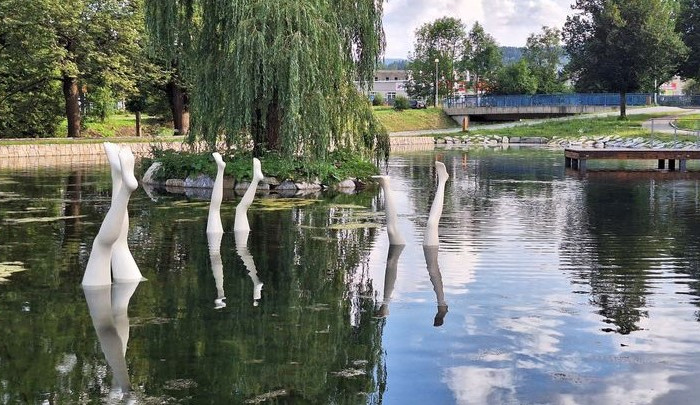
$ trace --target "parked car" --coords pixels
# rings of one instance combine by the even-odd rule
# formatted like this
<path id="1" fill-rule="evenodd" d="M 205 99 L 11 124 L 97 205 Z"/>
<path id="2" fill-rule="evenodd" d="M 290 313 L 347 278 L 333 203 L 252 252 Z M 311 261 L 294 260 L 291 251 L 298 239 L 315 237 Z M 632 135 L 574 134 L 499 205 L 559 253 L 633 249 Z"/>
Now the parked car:
<path id="1" fill-rule="evenodd" d="M 410 100 L 410 102 L 409 104 L 411 109 L 423 109 L 427 108 L 427 107 L 424 101 L 420 100 Z"/>

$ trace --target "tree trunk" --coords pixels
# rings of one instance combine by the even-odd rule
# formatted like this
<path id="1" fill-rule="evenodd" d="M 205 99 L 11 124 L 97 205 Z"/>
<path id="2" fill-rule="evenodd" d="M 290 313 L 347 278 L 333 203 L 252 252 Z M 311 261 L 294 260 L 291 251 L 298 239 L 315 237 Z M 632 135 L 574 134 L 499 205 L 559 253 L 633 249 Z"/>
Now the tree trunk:
<path id="1" fill-rule="evenodd" d="M 68 137 L 80 137 L 81 120 L 78 83 L 77 77 L 70 77 L 64 75 L 62 79 L 63 85 L 63 91 L 65 102 L 65 108 L 68 125 Z"/>
<path id="2" fill-rule="evenodd" d="M 280 151 L 280 144 L 279 139 L 281 127 L 281 120 L 279 108 L 279 104 L 277 101 L 277 97 L 275 96 L 272 103 L 268 106 L 266 124 L 266 141 L 268 150 L 276 151 Z"/>
<path id="3" fill-rule="evenodd" d="M 620 91 L 620 119 L 626 119 L 626 92 L 624 91 Z"/>
<path id="4" fill-rule="evenodd" d="M 141 127 L 141 113 L 140 111 L 136 111 L 135 113 L 136 125 L 136 135 L 137 137 L 141 137 L 142 136 Z"/>
<path id="5" fill-rule="evenodd" d="M 173 117 L 174 130 L 176 135 L 186 135 L 189 130 L 189 109 L 187 96 L 184 90 L 177 84 L 173 77 L 167 86 L 167 91 Z"/>

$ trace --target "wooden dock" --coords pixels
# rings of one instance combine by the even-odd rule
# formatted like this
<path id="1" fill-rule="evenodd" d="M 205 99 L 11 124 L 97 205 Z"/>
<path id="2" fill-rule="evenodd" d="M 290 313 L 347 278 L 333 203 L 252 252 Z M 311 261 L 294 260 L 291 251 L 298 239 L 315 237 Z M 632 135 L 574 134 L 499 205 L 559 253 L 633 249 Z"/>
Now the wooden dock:
<path id="1" fill-rule="evenodd" d="M 565 148 L 565 167 L 585 172 L 587 164 L 587 160 L 594 159 L 637 160 L 656 160 L 658 169 L 667 169 L 670 171 L 678 170 L 682 172 L 687 172 L 687 160 L 700 160 L 700 149 L 638 149 L 616 148 Z M 675 165 L 677 160 L 678 166 Z"/>

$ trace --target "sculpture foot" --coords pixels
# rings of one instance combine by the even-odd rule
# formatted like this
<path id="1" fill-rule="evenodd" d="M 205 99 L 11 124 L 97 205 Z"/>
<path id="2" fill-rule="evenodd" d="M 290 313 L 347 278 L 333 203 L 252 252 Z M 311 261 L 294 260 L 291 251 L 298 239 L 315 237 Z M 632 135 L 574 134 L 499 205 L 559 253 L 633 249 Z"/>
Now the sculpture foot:
<path id="1" fill-rule="evenodd" d="M 443 182 L 447 181 L 449 177 L 449 175 L 447 172 L 446 167 L 443 162 L 437 161 L 436 160 L 435 164 L 438 177 L 438 181 Z"/>
<path id="2" fill-rule="evenodd" d="M 213 152 L 212 155 L 217 165 L 218 170 L 224 170 L 226 165 L 226 164 L 223 160 L 221 155 L 217 152 Z"/>
<path id="3" fill-rule="evenodd" d="M 122 177 L 123 185 L 130 191 L 134 191 L 138 186 L 138 182 L 134 175 L 134 169 L 135 159 L 133 154 L 131 150 L 124 148 L 119 153 L 119 158 L 121 166 L 122 173 Z"/>
<path id="4" fill-rule="evenodd" d="M 264 179 L 264 175 L 261 169 L 261 163 L 257 158 L 253 158 L 253 182 L 257 181 L 261 181 Z"/>

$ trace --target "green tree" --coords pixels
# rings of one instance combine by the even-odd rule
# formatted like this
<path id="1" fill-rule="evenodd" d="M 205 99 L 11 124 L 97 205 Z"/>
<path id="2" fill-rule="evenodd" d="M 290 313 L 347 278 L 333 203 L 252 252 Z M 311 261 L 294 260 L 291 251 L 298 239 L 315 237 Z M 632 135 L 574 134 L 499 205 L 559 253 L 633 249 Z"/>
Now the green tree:
<path id="1" fill-rule="evenodd" d="M 462 45 L 466 37 L 465 28 L 461 20 L 450 17 L 444 17 L 423 25 L 416 31 L 416 41 L 414 45 L 414 50 L 409 56 L 408 69 L 410 73 L 410 78 L 406 85 L 406 90 L 410 97 L 435 98 L 435 82 L 438 81 L 438 93 L 444 95 L 452 93 L 458 64 L 462 57 Z"/>
<path id="2" fill-rule="evenodd" d="M 54 135 L 62 114 L 60 106 L 60 89 L 57 82 L 51 80 L 58 75 L 58 68 L 55 62 L 62 56 L 62 50 L 56 45 L 54 33 L 48 25 L 51 19 L 50 0 L 40 0 L 29 2 L 18 0 L 5 0 L 0 2 L 0 137 L 49 137 Z"/>
<path id="3" fill-rule="evenodd" d="M 146 0 L 147 23 L 156 46 L 178 57 L 178 69 L 191 85 L 189 100 L 192 113 L 190 140 L 194 141 L 199 136 L 213 148 L 221 136 L 229 145 L 246 146 L 252 144 L 257 155 L 269 150 L 291 156 L 300 154 L 306 157 L 325 156 L 332 145 L 337 148 L 359 150 L 372 145 L 375 124 L 367 99 L 357 92 L 353 83 L 356 79 L 365 90 L 369 86 L 384 45 L 383 29 L 381 25 L 382 3 L 372 0 L 349 2 L 337 0 L 312 0 L 292 1 L 248 0 L 233 2 L 185 0 L 167 2 Z"/>
<path id="4" fill-rule="evenodd" d="M 66 1 L 55 1 L 51 10 L 53 17 L 51 23 L 57 42 L 62 49 L 62 58 L 56 62 L 60 67 L 60 79 L 62 83 L 69 137 L 76 137 L 80 135 L 81 121 L 80 98 L 85 96 L 83 92 L 99 91 L 100 88 L 107 88 L 116 94 L 121 94 L 132 91 L 135 78 L 134 65 L 141 54 L 140 39 L 143 29 L 142 6 L 140 0 L 70 0 Z"/>
<path id="5" fill-rule="evenodd" d="M 700 79 L 700 1 L 696 0 L 680 0 L 680 9 L 677 27 L 683 41 L 689 51 L 687 57 L 679 67 L 680 74 L 687 78 Z"/>
<path id="6" fill-rule="evenodd" d="M 577 0 L 573 8 L 579 12 L 568 17 L 564 29 L 565 48 L 570 58 L 567 69 L 576 83 L 577 91 L 599 90 L 620 92 L 620 118 L 626 118 L 626 93 L 639 90 L 644 84 L 657 79 L 660 83 L 671 77 L 679 63 L 679 56 L 685 55 L 686 49 L 679 35 L 675 30 L 677 13 L 675 0 Z"/>
<path id="7" fill-rule="evenodd" d="M 527 38 L 526 47 L 523 55 L 529 67 L 533 74 L 537 79 L 537 93 L 552 93 L 561 92 L 565 89 L 559 74 L 560 62 L 563 55 L 563 49 L 561 45 L 561 30 L 554 28 L 543 26 L 540 34 L 532 34 Z"/>
<path id="8" fill-rule="evenodd" d="M 475 93 L 479 95 L 480 87 L 480 81 L 487 82 L 492 81 L 502 65 L 502 53 L 496 41 L 490 34 L 486 33 L 480 24 L 477 21 L 473 26 L 464 42 L 464 52 L 462 62 L 464 69 L 469 70 L 474 76 L 473 80 Z"/>
<path id="9" fill-rule="evenodd" d="M 504 67 L 498 72 L 490 92 L 494 94 L 535 94 L 538 87 L 538 82 L 537 78 L 532 72 L 526 60 L 523 59 L 513 64 Z"/>

